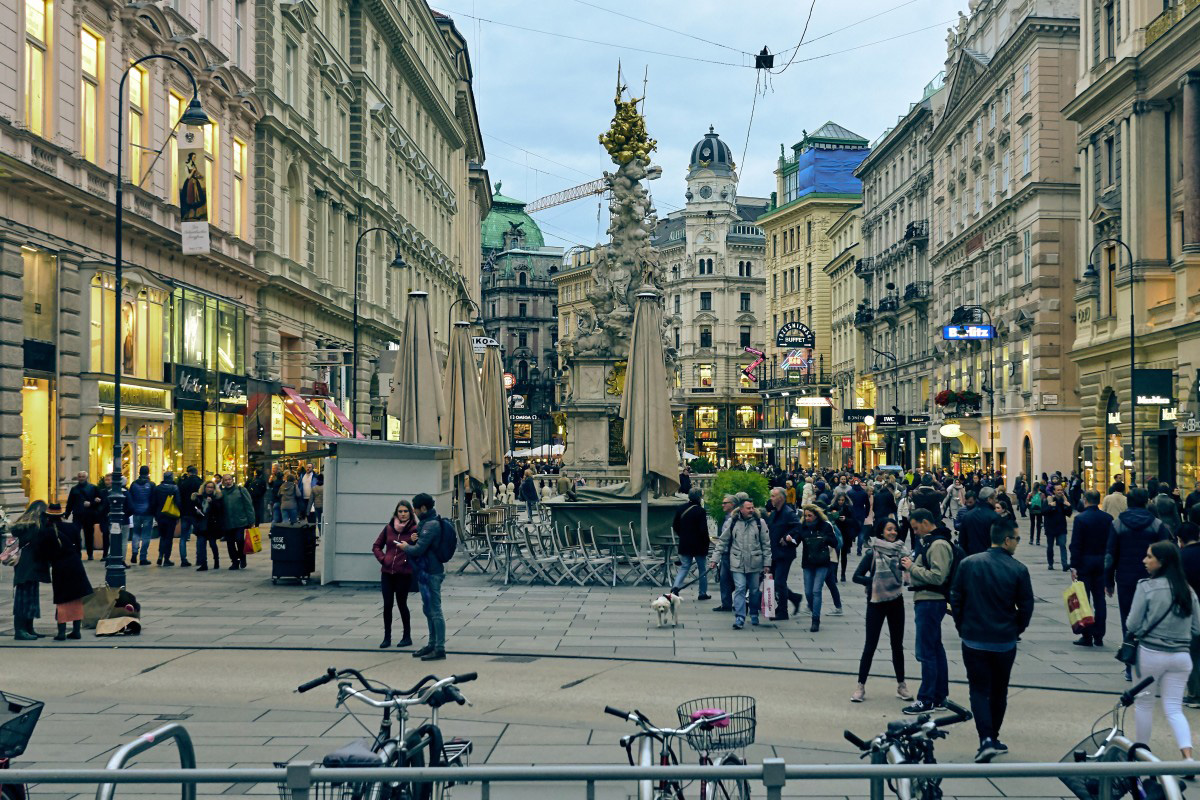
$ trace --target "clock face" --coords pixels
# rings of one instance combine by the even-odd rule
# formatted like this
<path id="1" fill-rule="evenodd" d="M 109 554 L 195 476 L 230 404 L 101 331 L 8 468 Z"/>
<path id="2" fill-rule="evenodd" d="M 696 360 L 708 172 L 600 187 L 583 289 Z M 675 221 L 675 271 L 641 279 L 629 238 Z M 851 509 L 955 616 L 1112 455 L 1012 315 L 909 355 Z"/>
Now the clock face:
<path id="1" fill-rule="evenodd" d="M 703 186 L 699 191 L 700 196 L 704 199 L 708 199 L 711 195 L 712 191 L 711 187 L 707 186 Z"/>
<path id="2" fill-rule="evenodd" d="M 706 144 L 700 151 L 700 155 L 703 160 L 710 160 L 712 156 L 712 152 L 711 147 Z"/>

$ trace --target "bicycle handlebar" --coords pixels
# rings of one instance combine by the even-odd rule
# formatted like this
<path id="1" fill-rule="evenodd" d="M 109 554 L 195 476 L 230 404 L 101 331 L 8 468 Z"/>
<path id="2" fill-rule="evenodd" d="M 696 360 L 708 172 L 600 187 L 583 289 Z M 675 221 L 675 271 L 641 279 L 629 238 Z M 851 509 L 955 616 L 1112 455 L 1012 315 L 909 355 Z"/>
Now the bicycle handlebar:
<path id="1" fill-rule="evenodd" d="M 296 692 L 303 693 L 328 683 L 338 678 L 349 676 L 355 678 L 365 691 L 384 696 L 384 701 L 373 701 L 363 695 L 356 690 L 349 689 L 349 683 L 342 684 L 346 689 L 347 696 L 353 696 L 378 708 L 390 704 L 411 704 L 424 701 L 433 689 L 476 680 L 478 676 L 476 672 L 469 672 L 439 680 L 434 674 L 426 675 L 410 688 L 405 690 L 397 690 L 382 684 L 374 684 L 359 671 L 352 668 L 337 669 L 329 666 L 325 674 L 298 686 Z M 396 700 L 402 697 L 409 698 L 408 702 L 401 703 Z M 423 697 L 413 697 L 428 688 Z M 433 681 L 433 687 L 428 686 Z"/>
<path id="2" fill-rule="evenodd" d="M 932 720 L 928 714 L 922 714 L 913 722 L 894 732 L 885 732 L 869 742 L 865 741 L 847 729 L 843 734 L 845 739 L 863 751 L 870 749 L 876 741 L 882 745 L 888 745 L 896 741 L 907 738 L 930 726 L 937 728 L 972 720 L 972 715 L 970 711 L 947 699 L 943 705 L 953 714 Z"/>
<path id="3" fill-rule="evenodd" d="M 604 713 L 626 720 L 630 720 L 632 718 L 632 714 L 610 706 L 605 706 Z"/>
<path id="4" fill-rule="evenodd" d="M 972 712 L 947 699 L 944 702 L 945 708 L 953 713 L 950 715 L 933 720 L 934 724 L 939 727 L 958 723 L 968 721 L 972 718 Z"/>
<path id="5" fill-rule="evenodd" d="M 870 745 L 859 737 L 849 730 L 844 730 L 843 735 L 845 739 L 863 751 L 869 750 Z"/>
<path id="6" fill-rule="evenodd" d="M 1134 702 L 1134 698 L 1152 684 L 1154 680 L 1153 676 L 1145 678 L 1133 687 L 1124 692 L 1120 697 L 1120 704 L 1127 708 Z"/>
<path id="7" fill-rule="evenodd" d="M 478 676 L 476 672 L 470 672 L 452 676 L 454 684 L 460 684 L 476 680 Z"/>
<path id="8" fill-rule="evenodd" d="M 603 712 L 636 724 L 647 734 L 658 737 L 685 736 L 701 726 L 728 719 L 730 715 L 727 711 L 715 715 L 698 717 L 684 727 L 676 729 L 666 728 L 659 728 L 653 725 L 647 717 L 636 709 L 632 712 L 626 712 L 607 705 Z"/>
<path id="9" fill-rule="evenodd" d="M 326 674 L 306 682 L 297 687 L 296 692 L 300 693 L 304 693 L 327 683 L 333 680 L 337 677 L 337 672 L 331 666 Z"/>

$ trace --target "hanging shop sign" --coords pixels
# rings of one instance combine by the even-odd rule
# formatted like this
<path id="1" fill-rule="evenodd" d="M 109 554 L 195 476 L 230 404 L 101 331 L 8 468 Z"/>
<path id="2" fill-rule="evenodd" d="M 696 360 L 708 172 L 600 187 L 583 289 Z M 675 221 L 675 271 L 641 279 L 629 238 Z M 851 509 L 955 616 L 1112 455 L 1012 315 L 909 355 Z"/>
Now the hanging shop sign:
<path id="1" fill-rule="evenodd" d="M 1135 400 L 1135 405 L 1168 406 L 1173 405 L 1173 369 L 1135 369 L 1133 373 L 1133 380 Z"/>
<path id="2" fill-rule="evenodd" d="M 274 394 L 271 398 L 271 439 L 274 441 L 280 441 L 284 439 L 285 431 L 285 412 L 283 398 Z"/>
<path id="3" fill-rule="evenodd" d="M 180 209 L 181 249 L 183 254 L 207 254 L 210 250 L 208 210 L 208 190 L 205 173 L 204 130 L 196 126 L 181 126 L 177 136 L 177 148 L 179 163 L 178 172 L 181 182 L 177 189 Z"/>
<path id="4" fill-rule="evenodd" d="M 858 408 L 854 409 L 843 409 L 843 421 L 851 423 L 865 423 L 868 417 L 874 417 L 874 408 Z"/>
<path id="5" fill-rule="evenodd" d="M 240 376 L 224 373 L 219 373 L 218 377 L 219 385 L 219 401 L 224 406 L 240 406 L 244 408 L 248 400 L 246 380 L 244 376 Z"/>
<path id="6" fill-rule="evenodd" d="M 853 449 L 853 438 L 850 436 L 843 436 L 841 439 L 841 445 L 843 449 Z"/>
<path id="7" fill-rule="evenodd" d="M 786 372 L 798 371 L 804 373 L 808 373 L 812 371 L 813 365 L 812 348 L 791 349 L 782 360 L 781 369 Z"/>
<path id="8" fill-rule="evenodd" d="M 785 349 L 806 348 L 815 348 L 815 335 L 805 324 L 795 321 L 785 323 L 777 332 L 776 339 L 776 347 Z"/>
<path id="9" fill-rule="evenodd" d="M 484 354 L 488 346 L 499 346 L 498 341 L 493 338 L 484 336 L 474 336 L 472 339 L 472 347 L 475 355 L 480 355 Z"/>
<path id="10" fill-rule="evenodd" d="M 210 373 L 203 369 L 199 368 L 176 365 L 175 393 L 175 404 L 177 408 L 191 410 L 207 410 L 209 406 L 209 386 L 208 381 Z"/>
<path id="11" fill-rule="evenodd" d="M 876 424 L 880 427 L 898 427 L 906 424 L 906 419 L 905 415 L 899 414 L 879 414 L 876 418 Z"/>
<path id="12" fill-rule="evenodd" d="M 942 328 L 942 338 L 947 341 L 970 340 L 989 340 L 995 338 L 995 329 L 993 325 L 969 324 L 963 325 L 947 325 Z"/>
<path id="13" fill-rule="evenodd" d="M 930 423 L 931 419 L 930 415 L 926 414 L 915 414 L 907 416 L 907 424 L 911 426 L 926 426 Z"/>

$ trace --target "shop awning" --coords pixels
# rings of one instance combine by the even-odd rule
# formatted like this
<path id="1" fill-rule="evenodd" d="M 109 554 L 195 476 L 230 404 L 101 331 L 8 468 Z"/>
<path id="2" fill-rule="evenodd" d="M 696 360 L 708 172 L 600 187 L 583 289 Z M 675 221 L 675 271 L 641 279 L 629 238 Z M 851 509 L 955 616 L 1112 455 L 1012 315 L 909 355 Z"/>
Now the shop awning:
<path id="1" fill-rule="evenodd" d="M 284 386 L 281 391 L 289 402 L 284 408 L 297 417 L 307 425 L 313 428 L 316 435 L 337 438 L 344 438 L 322 421 L 309 407 L 307 403 L 294 389 Z"/>
<path id="2" fill-rule="evenodd" d="M 357 439 L 366 439 L 367 437 L 357 430 L 342 410 L 330 399 L 324 399 L 323 402 L 325 407 L 330 414 L 341 423 L 345 430 L 352 432 Z"/>

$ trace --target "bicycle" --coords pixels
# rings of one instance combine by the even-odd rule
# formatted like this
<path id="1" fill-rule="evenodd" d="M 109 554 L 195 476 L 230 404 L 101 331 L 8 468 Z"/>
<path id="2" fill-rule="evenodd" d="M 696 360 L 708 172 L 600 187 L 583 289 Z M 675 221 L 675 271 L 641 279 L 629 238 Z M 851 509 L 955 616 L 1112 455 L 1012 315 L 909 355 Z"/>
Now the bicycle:
<path id="1" fill-rule="evenodd" d="M 1125 714 L 1138 695 L 1153 683 L 1154 677 L 1147 677 L 1121 694 L 1113 708 L 1100 716 L 1093 724 L 1091 732 L 1061 760 L 1076 763 L 1083 763 L 1137 760 L 1152 762 L 1160 761 L 1145 744 L 1135 743 L 1126 737 L 1123 731 Z M 1177 779 L 1162 780 L 1127 777 L 1112 779 L 1111 797 L 1115 800 L 1129 794 L 1136 799 L 1163 798 L 1167 800 L 1182 800 L 1182 793 Z M 1096 800 L 1101 796 L 1100 781 L 1095 778 L 1064 777 L 1060 779 L 1080 800 Z M 1096 727 L 1105 716 L 1110 716 L 1112 722 L 1106 734 Z"/>
<path id="2" fill-rule="evenodd" d="M 935 740 L 949 736 L 943 727 L 973 719 L 971 712 L 946 699 L 945 707 L 952 714 L 934 719 L 931 713 L 920 714 L 914 721 L 902 720 L 889 722 L 886 730 L 869 741 L 865 741 L 848 730 L 844 730 L 844 738 L 861 750 L 863 759 L 869 757 L 872 764 L 935 764 Z M 935 777 L 887 780 L 888 788 L 901 800 L 938 800 L 942 797 L 941 778 Z"/>
<path id="3" fill-rule="evenodd" d="M 24 753 L 44 707 L 42 702 L 8 693 L 0 692 L 0 770 L 7 770 L 11 761 Z M 25 800 L 29 796 L 26 788 L 23 784 L 7 783 L 0 776 L 0 800 Z"/>
<path id="4" fill-rule="evenodd" d="M 652 766 L 656 764 L 654 749 L 658 743 L 657 765 L 674 766 L 680 763 L 672 740 L 683 737 L 698 754 L 701 765 L 740 766 L 746 763 L 741 751 L 753 742 L 756 724 L 754 699 L 746 696 L 702 698 L 685 703 L 676 708 L 681 727 L 676 729 L 655 727 L 641 711 L 626 712 L 606 705 L 604 712 L 639 726 L 642 731 L 622 737 L 620 741 L 631 765 Z M 750 793 L 748 780 L 700 780 L 699 800 L 749 800 Z M 638 785 L 638 800 L 684 800 L 684 785 L 670 780 L 641 780 Z M 638 753 L 635 760 L 634 749 L 636 744 Z"/>
<path id="5" fill-rule="evenodd" d="M 369 680 L 356 669 L 337 669 L 330 667 L 326 673 L 297 687 L 297 692 L 303 693 L 340 678 L 351 676 L 362 686 L 355 689 L 350 681 L 339 681 L 336 708 L 351 698 L 382 711 L 382 718 L 370 744 L 359 739 L 325 757 L 323 767 L 462 767 L 468 764 L 473 743 L 460 737 L 445 742 L 438 724 L 438 709 L 452 701 L 461 705 L 468 702 L 456 685 L 477 679 L 477 674 L 472 672 L 441 679 L 429 674 L 408 690 L 396 690 L 381 682 Z M 317 800 L 439 800 L 449 796 L 449 788 L 456 784 L 452 779 L 437 784 L 399 781 L 362 783 L 322 782 L 313 786 L 312 797 Z M 407 725 L 410 707 L 427 704 L 431 710 L 430 720 L 410 730 Z M 399 721 L 399 734 L 393 737 L 392 726 L 393 711 Z M 369 734 L 369 729 L 348 706 L 347 711 Z M 284 785 L 280 785 L 281 800 L 291 797 Z"/>

